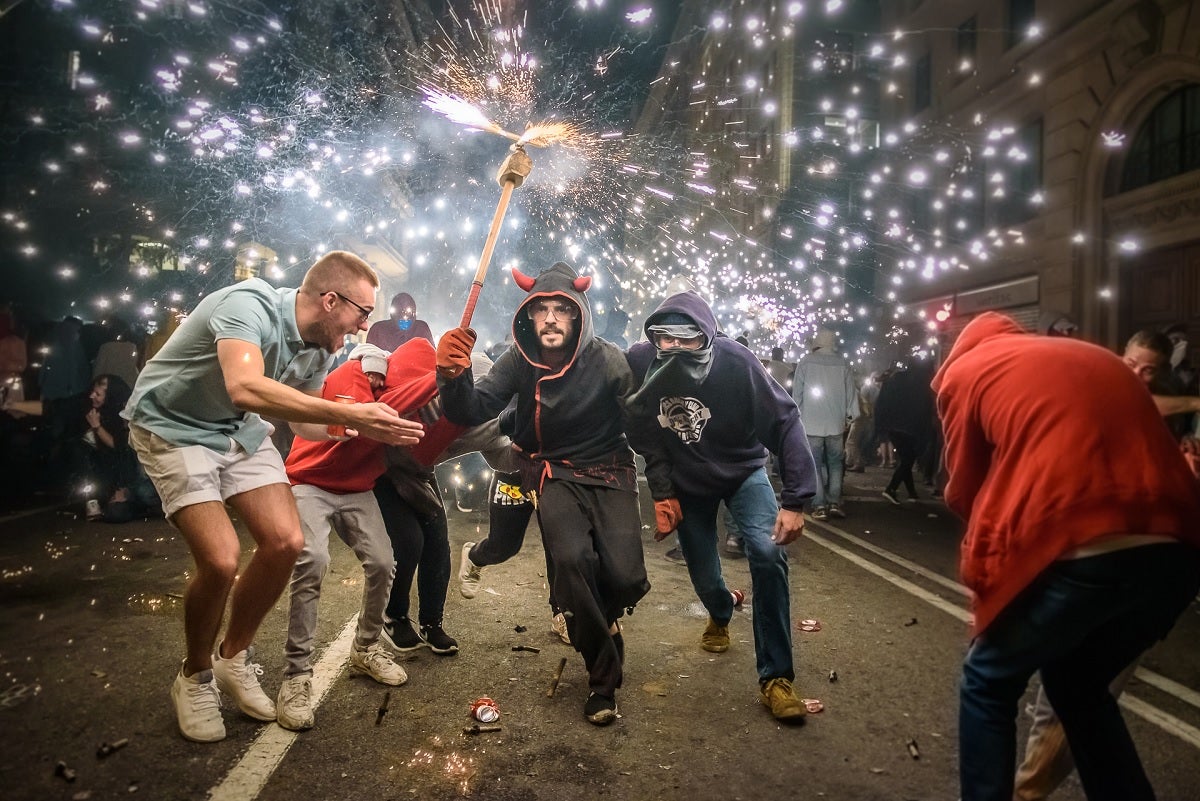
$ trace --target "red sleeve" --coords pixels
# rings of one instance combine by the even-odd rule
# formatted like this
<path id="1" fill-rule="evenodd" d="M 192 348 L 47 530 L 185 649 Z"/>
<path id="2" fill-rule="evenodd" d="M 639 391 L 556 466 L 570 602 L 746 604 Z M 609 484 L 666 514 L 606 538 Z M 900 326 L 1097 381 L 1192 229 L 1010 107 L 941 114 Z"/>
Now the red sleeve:
<path id="1" fill-rule="evenodd" d="M 358 403 L 367 403 L 376 402 L 369 380 L 362 370 L 360 360 L 349 360 L 331 372 L 327 377 L 322 389 L 322 398 L 333 401 L 337 395 L 351 396 Z"/>
<path id="2" fill-rule="evenodd" d="M 946 376 L 938 391 L 937 404 L 943 427 L 945 440 L 945 462 L 949 477 L 944 499 L 948 506 L 963 519 L 969 519 L 976 497 L 986 479 L 991 463 L 992 447 L 987 441 L 971 407 L 971 400 L 958 389 L 950 376 Z"/>

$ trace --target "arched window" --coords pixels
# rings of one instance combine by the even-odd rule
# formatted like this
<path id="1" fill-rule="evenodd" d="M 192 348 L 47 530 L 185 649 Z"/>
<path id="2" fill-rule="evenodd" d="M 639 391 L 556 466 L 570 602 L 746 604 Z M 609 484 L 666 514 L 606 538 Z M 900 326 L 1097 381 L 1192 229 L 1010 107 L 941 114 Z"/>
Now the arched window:
<path id="1" fill-rule="evenodd" d="M 1125 163 L 1122 176 L 1120 191 L 1125 192 L 1200 168 L 1200 85 L 1191 85 L 1174 92 L 1158 104 L 1139 130 Z"/>

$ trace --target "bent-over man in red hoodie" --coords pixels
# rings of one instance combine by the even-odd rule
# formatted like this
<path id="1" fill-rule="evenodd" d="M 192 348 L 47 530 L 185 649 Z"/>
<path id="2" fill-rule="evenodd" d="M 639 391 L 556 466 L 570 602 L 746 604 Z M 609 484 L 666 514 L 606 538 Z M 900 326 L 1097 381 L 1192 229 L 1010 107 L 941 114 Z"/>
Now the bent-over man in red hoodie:
<path id="1" fill-rule="evenodd" d="M 959 738 L 962 800 L 1010 801 L 1013 796 L 1017 705 L 1033 672 L 1040 671 L 1047 696 L 1061 719 L 1088 799 L 1139 801 L 1154 796 L 1108 683 L 1144 649 L 1165 636 L 1200 587 L 1200 490 L 1142 383 L 1119 358 L 1100 347 L 1073 339 L 1032 336 L 1004 316 L 987 312 L 967 325 L 933 382 L 946 435 L 947 504 L 968 522 L 959 562 L 964 582 L 974 593 L 974 640 L 965 659 L 960 693 Z M 1068 457 L 1079 451 L 1090 455 L 1083 463 Z"/>
<path id="2" fill-rule="evenodd" d="M 296 438 L 285 465 L 299 513 L 305 543 L 292 574 L 285 675 L 277 702 L 277 720 L 284 729 L 303 730 L 314 726 L 311 662 L 321 584 L 330 562 L 328 542 L 331 529 L 354 551 L 364 569 L 364 592 L 350 663 L 353 671 L 365 674 L 386 685 L 397 686 L 407 681 L 407 674 L 379 641 L 396 568 L 392 545 L 373 488 L 386 469 L 384 444 L 358 436 L 342 440 L 313 441 Z M 408 341 L 387 358 L 385 352 L 372 348 L 375 355 L 351 359 L 328 375 L 321 396 L 329 400 L 342 396 L 360 404 L 379 400 L 406 417 L 437 396 L 433 345 L 421 338 Z M 444 420 L 426 430 L 425 441 L 413 450 L 420 459 L 440 452 L 465 429 Z"/>

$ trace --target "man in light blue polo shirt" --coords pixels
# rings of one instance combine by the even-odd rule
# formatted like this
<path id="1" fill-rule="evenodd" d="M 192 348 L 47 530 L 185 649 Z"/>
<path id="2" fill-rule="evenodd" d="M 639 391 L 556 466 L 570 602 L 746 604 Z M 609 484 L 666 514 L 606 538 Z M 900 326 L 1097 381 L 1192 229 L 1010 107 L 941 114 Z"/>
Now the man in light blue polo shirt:
<path id="1" fill-rule="evenodd" d="M 218 690 L 229 694 L 244 713 L 263 721 L 275 720 L 275 704 L 257 682 L 262 669 L 251 661 L 251 644 L 260 623 L 286 586 L 304 541 L 294 500 L 281 457 L 269 438 L 272 428 L 262 415 L 288 420 L 295 435 L 308 439 L 329 439 L 328 424 L 346 425 L 347 436 L 364 435 L 392 445 L 414 445 L 422 434 L 420 424 L 403 420 L 387 404 L 341 404 L 320 399 L 320 388 L 345 335 L 366 330 L 379 280 L 367 263 L 350 253 L 334 250 L 310 267 L 300 289 L 280 289 L 253 278 L 205 297 L 142 371 L 123 416 L 130 421 L 130 442 L 162 498 L 164 513 L 185 537 L 197 568 L 184 596 L 187 653 L 171 691 L 181 733 L 188 740 L 210 742 L 225 738 Z M 238 578 L 240 546 L 225 503 L 241 516 L 258 548 Z M 226 603 L 232 590 L 228 628 L 214 653 Z"/>

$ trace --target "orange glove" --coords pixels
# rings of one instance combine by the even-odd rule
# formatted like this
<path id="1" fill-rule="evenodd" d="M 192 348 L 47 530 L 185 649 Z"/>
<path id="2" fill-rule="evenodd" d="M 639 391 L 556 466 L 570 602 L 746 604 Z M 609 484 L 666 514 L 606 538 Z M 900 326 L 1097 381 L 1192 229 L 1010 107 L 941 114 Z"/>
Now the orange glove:
<path id="1" fill-rule="evenodd" d="M 675 497 L 654 502 L 656 526 L 655 541 L 660 541 L 676 529 L 682 518 L 682 512 L 678 501 Z"/>
<path id="2" fill-rule="evenodd" d="M 438 343 L 436 351 L 436 364 L 440 375 L 447 378 L 455 378 L 471 367 L 471 352 L 476 339 L 476 334 L 472 329 L 459 327 L 448 330 L 442 337 Z"/>

